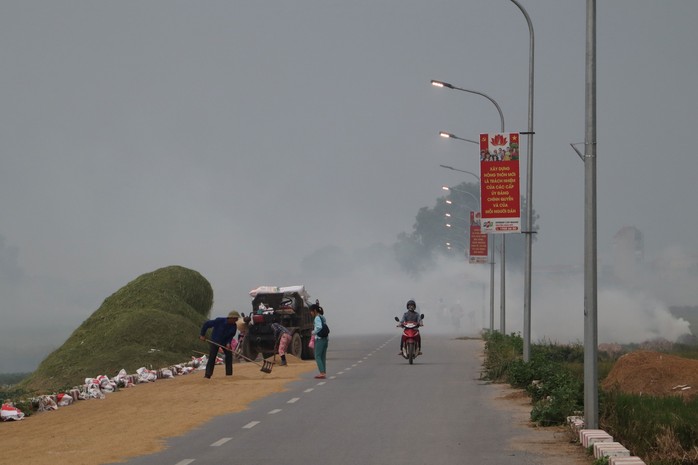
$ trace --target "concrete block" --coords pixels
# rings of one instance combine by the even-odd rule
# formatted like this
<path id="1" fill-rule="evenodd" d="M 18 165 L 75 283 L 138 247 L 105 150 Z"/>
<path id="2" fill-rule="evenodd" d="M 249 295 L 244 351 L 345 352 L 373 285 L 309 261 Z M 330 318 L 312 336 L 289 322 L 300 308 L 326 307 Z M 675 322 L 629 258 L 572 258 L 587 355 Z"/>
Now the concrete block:
<path id="1" fill-rule="evenodd" d="M 630 455 L 629 450 L 621 444 L 617 442 L 598 442 L 593 445 L 594 458 L 598 459 L 604 457 L 609 457 L 622 456 L 629 457 Z"/>
<path id="2" fill-rule="evenodd" d="M 591 434 L 602 433 L 607 434 L 604 430 L 598 429 L 583 429 L 579 431 L 579 439 L 580 443 L 584 444 L 584 437 L 587 435 Z"/>
<path id="3" fill-rule="evenodd" d="M 644 461 L 638 457 L 634 456 L 615 456 L 613 457 L 609 457 L 609 465 L 646 465 Z"/>
<path id="4" fill-rule="evenodd" d="M 603 442 L 610 443 L 614 442 L 612 436 L 608 435 L 604 436 L 591 436 L 587 438 L 587 447 L 592 447 L 596 443 Z"/>
<path id="5" fill-rule="evenodd" d="M 580 430 L 580 442 L 582 446 L 586 448 L 592 446 L 594 442 L 604 441 L 607 442 L 612 442 L 614 438 L 603 430 L 587 430 Z"/>
<path id="6" fill-rule="evenodd" d="M 584 429 L 584 418 L 580 416 L 568 416 L 567 419 L 567 424 L 577 432 L 578 432 L 582 429 Z"/>

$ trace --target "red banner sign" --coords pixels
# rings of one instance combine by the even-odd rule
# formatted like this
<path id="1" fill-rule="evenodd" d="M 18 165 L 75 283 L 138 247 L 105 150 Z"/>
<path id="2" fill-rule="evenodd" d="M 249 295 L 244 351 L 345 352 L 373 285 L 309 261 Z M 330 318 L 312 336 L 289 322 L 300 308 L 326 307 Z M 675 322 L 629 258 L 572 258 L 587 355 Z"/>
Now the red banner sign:
<path id="1" fill-rule="evenodd" d="M 480 264 L 488 262 L 488 235 L 481 232 L 481 223 L 480 212 L 476 212 L 470 211 L 470 226 L 469 249 L 469 263 L 473 263 Z"/>
<path id="2" fill-rule="evenodd" d="M 519 161 L 519 133 L 513 133 L 480 134 L 480 172 L 482 233 L 519 233 L 521 229 L 520 186 Z"/>

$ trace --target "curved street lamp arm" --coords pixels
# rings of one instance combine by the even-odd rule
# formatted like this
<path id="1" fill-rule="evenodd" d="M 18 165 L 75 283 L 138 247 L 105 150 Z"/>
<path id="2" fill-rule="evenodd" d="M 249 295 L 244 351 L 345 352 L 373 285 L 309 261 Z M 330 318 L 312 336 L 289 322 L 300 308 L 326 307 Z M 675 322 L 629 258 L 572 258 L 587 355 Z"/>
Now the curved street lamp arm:
<path id="1" fill-rule="evenodd" d="M 455 86 L 449 83 L 442 81 L 435 80 L 431 80 L 431 84 L 436 87 L 444 87 L 448 88 L 462 91 L 478 95 L 484 97 L 490 101 L 494 104 L 500 116 L 501 130 L 502 134 L 505 130 L 505 127 L 503 113 L 498 103 L 492 98 L 486 94 L 482 93 L 482 92 L 470 90 Z"/>
<path id="2" fill-rule="evenodd" d="M 503 113 L 498 103 L 494 99 L 487 95 L 481 92 L 466 89 L 455 86 L 451 88 L 458 90 L 478 95 L 483 96 L 494 104 L 499 114 L 500 118 L 501 131 L 503 134 L 505 130 L 505 126 Z"/>
<path id="3" fill-rule="evenodd" d="M 461 172 L 472 175 L 473 176 L 480 182 L 480 177 L 474 173 L 469 171 L 455 168 L 451 166 L 445 165 L 439 165 L 440 167 L 451 170 Z"/>

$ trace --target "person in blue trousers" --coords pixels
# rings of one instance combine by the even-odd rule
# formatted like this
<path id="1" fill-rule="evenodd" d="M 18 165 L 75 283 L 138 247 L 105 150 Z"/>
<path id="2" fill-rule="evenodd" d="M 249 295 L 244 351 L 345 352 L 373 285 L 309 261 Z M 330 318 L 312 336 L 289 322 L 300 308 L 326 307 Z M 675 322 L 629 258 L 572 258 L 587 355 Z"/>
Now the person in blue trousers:
<path id="1" fill-rule="evenodd" d="M 231 345 L 232 340 L 236 333 L 237 329 L 237 321 L 240 317 L 239 312 L 232 310 L 227 317 L 221 317 L 206 321 L 202 326 L 200 333 L 200 339 L 206 342 L 206 333 L 209 328 L 212 328 L 210 338 L 208 338 L 210 349 L 204 377 L 210 379 L 213 373 L 217 355 L 221 346 L 225 347 L 224 354 L 225 371 L 227 376 L 232 376 L 233 372 L 233 357 Z"/>
<path id="2" fill-rule="evenodd" d="M 317 336 L 318 332 L 322 329 L 323 322 L 325 322 L 324 311 L 322 307 L 316 303 L 310 306 L 310 311 L 314 321 L 314 327 L 311 337 L 315 337 L 315 345 L 314 349 L 316 362 L 320 373 L 314 377 L 317 379 L 326 379 L 326 357 L 328 346 L 328 337 L 323 337 Z"/>

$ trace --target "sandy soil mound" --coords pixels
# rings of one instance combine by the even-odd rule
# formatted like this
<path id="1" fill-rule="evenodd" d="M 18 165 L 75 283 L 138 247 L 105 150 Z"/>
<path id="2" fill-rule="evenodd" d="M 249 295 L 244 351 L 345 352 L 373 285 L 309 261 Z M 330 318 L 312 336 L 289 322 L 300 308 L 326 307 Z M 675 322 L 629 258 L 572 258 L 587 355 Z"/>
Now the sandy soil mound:
<path id="1" fill-rule="evenodd" d="M 635 394 L 660 396 L 677 395 L 689 399 L 698 397 L 698 360 L 688 359 L 657 352 L 645 351 L 637 351 L 622 356 L 618 360 L 607 377 L 602 383 L 602 389 L 607 390 L 618 388 L 623 392 Z"/>

